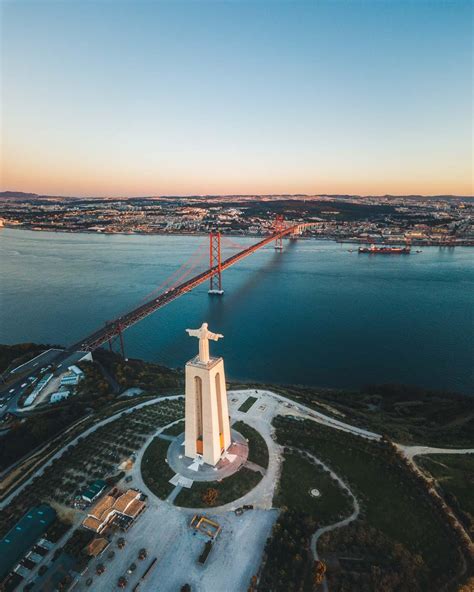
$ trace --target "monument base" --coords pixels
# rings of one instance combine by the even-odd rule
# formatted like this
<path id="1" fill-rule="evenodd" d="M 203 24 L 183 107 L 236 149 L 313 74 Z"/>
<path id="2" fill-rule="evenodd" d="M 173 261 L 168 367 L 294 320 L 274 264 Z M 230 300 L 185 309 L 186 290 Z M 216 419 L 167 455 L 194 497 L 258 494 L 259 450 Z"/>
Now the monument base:
<path id="1" fill-rule="evenodd" d="M 177 437 L 169 446 L 167 456 L 167 461 L 170 468 L 176 473 L 194 481 L 216 481 L 228 477 L 238 471 L 245 463 L 248 457 L 248 444 L 245 438 L 239 433 L 231 429 L 231 443 L 229 447 L 215 466 L 205 463 L 201 457 L 192 458 L 185 456 L 184 449 L 184 433 Z"/>

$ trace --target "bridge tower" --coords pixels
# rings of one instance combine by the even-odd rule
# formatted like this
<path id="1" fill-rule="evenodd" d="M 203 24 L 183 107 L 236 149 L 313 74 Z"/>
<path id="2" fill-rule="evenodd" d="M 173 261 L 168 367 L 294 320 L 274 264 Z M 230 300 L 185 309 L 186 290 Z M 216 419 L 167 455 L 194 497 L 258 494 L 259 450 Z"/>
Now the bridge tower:
<path id="1" fill-rule="evenodd" d="M 125 355 L 125 351 L 123 333 L 123 329 L 120 322 L 112 322 L 106 321 L 105 326 L 106 326 L 107 336 L 108 337 L 107 341 L 109 348 L 110 352 L 113 352 L 113 344 L 117 337 L 119 338 L 120 348 L 121 354 L 123 359 L 126 359 Z"/>
<path id="2" fill-rule="evenodd" d="M 211 231 L 209 236 L 210 240 L 209 248 L 210 260 L 210 268 L 211 270 L 215 269 L 215 273 L 210 277 L 210 286 L 208 292 L 211 295 L 223 295 L 224 291 L 222 287 L 222 270 L 221 247 L 221 236 L 220 232 L 213 232 Z"/>
<path id="3" fill-rule="evenodd" d="M 277 214 L 275 220 L 274 219 L 273 229 L 274 233 L 278 233 L 284 230 L 285 228 L 284 220 L 284 216 L 281 214 Z M 281 236 L 280 236 L 275 239 L 274 249 L 278 250 L 282 250 L 283 248 L 283 240 Z"/>

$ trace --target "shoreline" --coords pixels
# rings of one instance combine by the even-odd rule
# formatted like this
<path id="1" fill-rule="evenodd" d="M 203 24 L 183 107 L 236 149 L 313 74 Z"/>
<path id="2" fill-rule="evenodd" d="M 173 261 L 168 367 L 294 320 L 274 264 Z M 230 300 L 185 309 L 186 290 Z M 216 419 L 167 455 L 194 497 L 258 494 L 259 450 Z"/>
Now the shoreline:
<path id="1" fill-rule="evenodd" d="M 78 234 L 108 236 L 180 236 L 197 237 L 208 236 L 208 232 L 137 232 L 133 231 L 101 232 L 85 230 L 51 229 L 28 228 L 15 226 L 3 225 L 0 230 L 4 229 L 37 232 L 45 232 L 69 234 Z M 369 241 L 363 239 L 353 238 L 339 238 L 327 236 L 299 236 L 297 240 L 319 240 L 330 241 L 342 244 L 353 244 L 357 245 L 370 244 L 384 244 L 393 245 L 405 243 L 401 240 L 391 241 L 383 241 L 379 240 Z M 445 248 L 466 247 L 474 247 L 474 240 L 466 239 L 466 242 L 457 242 L 453 244 L 445 242 L 429 241 L 422 241 L 414 239 L 410 241 L 411 246 L 426 247 L 441 247 Z M 244 238 L 266 238 L 268 234 L 259 233 L 255 234 L 251 233 L 246 233 L 238 234 L 221 232 L 221 235 L 225 237 Z"/>

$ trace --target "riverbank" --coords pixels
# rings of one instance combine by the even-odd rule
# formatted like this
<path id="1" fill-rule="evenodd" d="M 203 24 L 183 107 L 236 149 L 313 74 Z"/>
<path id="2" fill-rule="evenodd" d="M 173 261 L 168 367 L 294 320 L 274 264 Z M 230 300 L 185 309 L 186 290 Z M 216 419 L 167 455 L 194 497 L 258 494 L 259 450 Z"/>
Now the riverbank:
<path id="1" fill-rule="evenodd" d="M 155 231 L 146 232 L 140 231 L 100 231 L 81 229 L 47 228 L 47 229 L 34 227 L 11 225 L 7 223 L 0 228 L 7 228 L 11 230 L 25 230 L 35 232 L 49 232 L 56 233 L 113 236 L 117 235 L 122 236 L 181 236 L 196 237 L 209 236 L 208 232 L 189 232 L 175 231 L 171 232 Z M 397 240 L 393 241 L 389 240 L 384 241 L 379 239 L 369 241 L 365 238 L 351 237 L 342 237 L 331 235 L 323 235 L 322 234 L 307 236 L 298 236 L 298 240 L 320 240 L 333 241 L 337 243 L 348 244 L 368 244 L 368 242 L 374 242 L 377 244 L 399 244 L 404 241 Z M 460 247 L 474 247 L 474 240 L 466 239 L 459 239 L 454 242 L 443 240 L 438 241 L 432 240 L 428 241 L 415 239 L 410 239 L 410 244 L 414 246 L 449 247 L 449 248 Z M 269 234 L 261 233 L 252 233 L 247 231 L 227 233 L 224 231 L 221 233 L 223 237 L 244 238 L 253 238 L 258 239 L 265 238 Z"/>

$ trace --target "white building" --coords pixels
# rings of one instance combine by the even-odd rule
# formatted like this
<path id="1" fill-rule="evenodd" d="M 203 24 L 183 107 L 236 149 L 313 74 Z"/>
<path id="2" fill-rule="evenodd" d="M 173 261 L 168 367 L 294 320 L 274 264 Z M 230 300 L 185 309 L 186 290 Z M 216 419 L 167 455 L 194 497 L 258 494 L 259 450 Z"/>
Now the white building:
<path id="1" fill-rule="evenodd" d="M 23 406 L 26 407 L 32 405 L 35 400 L 40 393 L 53 378 L 53 374 L 50 373 L 42 377 L 41 379 L 31 393 L 25 400 Z"/>
<path id="2" fill-rule="evenodd" d="M 68 372 L 63 375 L 60 382 L 61 386 L 75 386 L 84 378 L 84 374 L 82 370 L 78 367 L 73 365 L 68 368 Z"/>
<path id="3" fill-rule="evenodd" d="M 52 394 L 49 402 L 52 404 L 57 403 L 68 398 L 70 396 L 70 392 L 67 390 L 62 390 Z"/>

